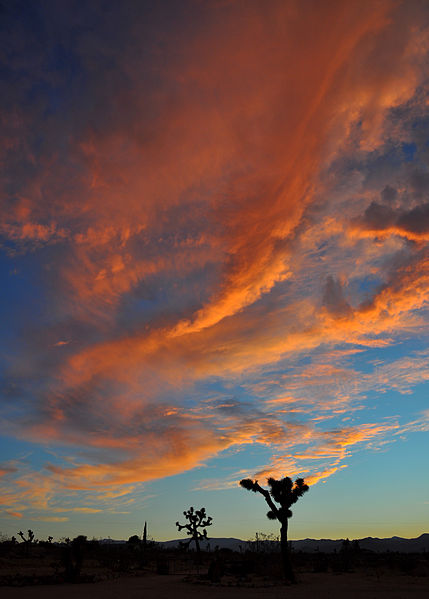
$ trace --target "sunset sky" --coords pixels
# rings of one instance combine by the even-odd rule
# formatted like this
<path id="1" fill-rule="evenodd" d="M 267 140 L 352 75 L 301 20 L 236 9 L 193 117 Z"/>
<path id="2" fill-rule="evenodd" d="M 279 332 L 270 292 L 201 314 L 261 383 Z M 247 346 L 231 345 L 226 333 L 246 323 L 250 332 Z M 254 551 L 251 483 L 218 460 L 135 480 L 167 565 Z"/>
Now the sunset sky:
<path id="1" fill-rule="evenodd" d="M 429 3 L 421 0 L 90 0 L 1 0 L 0 5 L 1 128 L 0 223 L 0 532 L 8 536 L 31 527 L 38 538 L 73 536 L 127 538 L 148 523 L 149 535 L 159 540 L 180 537 L 175 524 L 185 508 L 204 506 L 214 520 L 208 536 L 250 538 L 257 532 L 276 532 L 276 524 L 267 520 L 263 499 L 237 486 L 243 477 L 303 476 L 312 488 L 296 505 L 290 525 L 291 538 L 416 536 L 429 531 L 429 329 Z"/>

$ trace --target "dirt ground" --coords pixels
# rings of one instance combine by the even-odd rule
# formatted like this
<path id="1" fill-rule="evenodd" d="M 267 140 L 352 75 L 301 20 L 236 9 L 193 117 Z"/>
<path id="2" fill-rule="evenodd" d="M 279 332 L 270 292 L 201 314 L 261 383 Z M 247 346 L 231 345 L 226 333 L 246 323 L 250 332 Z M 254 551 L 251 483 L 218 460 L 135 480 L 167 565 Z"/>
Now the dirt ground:
<path id="1" fill-rule="evenodd" d="M 291 586 L 276 586 L 249 588 L 195 584 L 184 581 L 183 575 L 149 575 L 131 578 L 123 577 L 112 580 L 89 584 L 79 584 L 47 585 L 20 587 L 2 587 L 1 592 L 2 599 L 75 599 L 113 599 L 125 597 L 129 599 L 227 599 L 232 598 L 261 599 L 265 598 L 276 599 L 284 598 L 297 599 L 311 598 L 318 599 L 429 599 L 429 581 L 428 577 L 394 576 L 371 576 L 353 573 L 345 574 L 301 574 L 299 584 Z"/>

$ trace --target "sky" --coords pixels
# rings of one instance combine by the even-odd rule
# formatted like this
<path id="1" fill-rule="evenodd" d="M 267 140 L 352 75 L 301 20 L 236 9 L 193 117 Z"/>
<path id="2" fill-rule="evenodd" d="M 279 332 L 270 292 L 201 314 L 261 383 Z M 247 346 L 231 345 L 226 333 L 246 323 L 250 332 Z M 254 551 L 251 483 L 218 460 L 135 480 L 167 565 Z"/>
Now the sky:
<path id="1" fill-rule="evenodd" d="M 238 486 L 241 478 L 304 477 L 311 490 L 296 504 L 290 526 L 290 538 L 414 537 L 429 531 L 428 431 L 429 318 L 429 4 L 419 0 L 245 0 L 123 0 L 1 0 L 0 5 L 1 130 L 0 163 L 0 533 L 10 536 L 31 528 L 38 538 L 76 536 L 124 538 L 140 533 L 146 520 L 149 536 L 161 541 L 181 536 L 174 525 L 186 508 L 204 506 L 214 521 L 208 536 L 250 539 L 258 532 L 278 534 L 276 524 L 266 519 L 264 500 Z"/>

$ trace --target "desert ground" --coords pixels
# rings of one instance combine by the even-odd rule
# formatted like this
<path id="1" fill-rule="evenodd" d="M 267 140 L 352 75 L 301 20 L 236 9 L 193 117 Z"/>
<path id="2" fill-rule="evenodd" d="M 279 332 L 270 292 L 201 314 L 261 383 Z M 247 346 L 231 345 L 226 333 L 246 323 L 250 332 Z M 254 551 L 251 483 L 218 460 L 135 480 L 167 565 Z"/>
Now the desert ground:
<path id="1" fill-rule="evenodd" d="M 381 576 L 352 573 L 335 574 L 327 573 L 309 573 L 300 575 L 299 584 L 288 586 L 283 585 L 250 587 L 246 586 L 228 586 L 228 583 L 220 585 L 198 584 L 186 581 L 182 575 L 160 575 L 150 574 L 139 577 L 122 577 L 112 580 L 97 583 L 29 586 L 17 588 L 13 587 L 2 587 L 1 592 L 2 599 L 55 599 L 59 596 L 63 599 L 71 599 L 77 597 L 81 599 L 113 599 L 125 597 L 129 599 L 189 599 L 196 598 L 219 599 L 239 598 L 254 599 L 270 598 L 275 599 L 285 598 L 296 599 L 312 598 L 323 599 L 385 599 L 427 599 L 429 595 L 429 578 L 400 575 Z"/>

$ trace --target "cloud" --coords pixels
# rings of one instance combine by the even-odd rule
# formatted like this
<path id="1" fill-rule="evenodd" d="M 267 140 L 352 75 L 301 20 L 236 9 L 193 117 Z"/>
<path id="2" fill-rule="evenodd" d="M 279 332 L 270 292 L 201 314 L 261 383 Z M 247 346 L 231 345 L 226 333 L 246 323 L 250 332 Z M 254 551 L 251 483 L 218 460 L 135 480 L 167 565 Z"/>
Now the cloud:
<path id="1" fill-rule="evenodd" d="M 429 432 L 429 410 L 425 410 L 419 414 L 417 419 L 408 423 L 407 424 L 398 434 L 404 434 L 408 432 Z"/>
<path id="2" fill-rule="evenodd" d="M 350 452 L 396 435 L 396 425 L 366 415 L 368 390 L 407 392 L 426 378 L 424 358 L 413 354 L 367 370 L 355 365 L 367 349 L 392 347 L 405 336 L 418 338 L 428 314 L 428 173 L 425 167 L 427 16 L 421 4 L 333 2 L 297 5 L 273 1 L 267 10 L 257 3 L 225 3 L 157 5 L 149 13 L 137 3 L 120 3 L 103 12 L 98 5 L 36 7 L 23 19 L 11 9 L 8 13 L 9 83 L 4 97 L 0 227 L 2 256 L 20 271 L 15 278 L 8 274 L 6 320 L 13 343 L 0 347 L 4 369 L 4 430 L 18 438 L 58 447 L 66 454 L 34 471 L 28 466 L 0 472 L 11 486 L 5 490 L 4 506 L 22 511 L 60 509 L 59 497 L 78 495 L 89 514 L 97 511 L 96 502 L 127 501 L 143 482 L 190 470 L 229 450 L 258 445 L 272 452 L 272 459 L 248 472 L 304 473 L 315 483 L 345 466 Z M 346 426 L 344 418 L 359 418 L 360 425 Z"/>
<path id="3" fill-rule="evenodd" d="M 393 209 L 389 205 L 373 202 L 366 209 L 361 223 L 364 228 L 375 234 L 380 233 L 402 235 L 413 241 L 427 241 L 429 230 L 429 203 L 424 203 L 414 207 L 409 210 L 397 209 Z"/>
<path id="4" fill-rule="evenodd" d="M 328 276 L 327 278 L 325 290 L 323 298 L 323 304 L 327 309 L 331 313 L 339 315 L 347 315 L 351 310 L 350 306 L 344 297 L 343 290 L 339 281 L 335 280 L 332 276 Z"/>
<path id="5" fill-rule="evenodd" d="M 23 515 L 22 513 L 9 510 L 2 510 L 3 513 L 12 518 L 22 519 Z"/>
<path id="6" fill-rule="evenodd" d="M 314 484 L 332 475 L 340 469 L 348 466 L 342 462 L 350 455 L 350 448 L 364 444 L 370 444 L 380 442 L 384 436 L 399 428 L 397 424 L 363 424 L 358 427 L 345 427 L 341 429 L 334 429 L 323 431 L 308 427 L 304 434 L 299 441 L 295 439 L 289 446 L 308 445 L 301 453 L 297 451 L 283 455 L 276 454 L 268 466 L 254 474 L 255 478 L 282 477 L 286 471 L 292 476 L 305 474 L 309 484 Z M 315 467 L 310 464 L 314 461 L 322 463 Z"/>
<path id="7" fill-rule="evenodd" d="M 71 342 L 69 341 L 59 340 L 61 341 L 56 342 L 54 345 L 54 347 L 60 347 L 66 345 L 67 345 Z"/>
<path id="8" fill-rule="evenodd" d="M 17 471 L 17 468 L 15 467 L 10 466 L 6 465 L 1 465 L 0 468 L 0 477 L 2 477 L 15 472 Z"/>
<path id="9" fill-rule="evenodd" d="M 50 522 L 65 522 L 69 520 L 69 518 L 67 517 L 43 516 L 34 517 L 34 515 L 31 519 L 35 521 Z"/>

